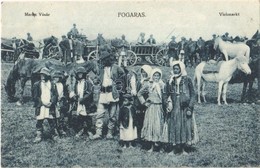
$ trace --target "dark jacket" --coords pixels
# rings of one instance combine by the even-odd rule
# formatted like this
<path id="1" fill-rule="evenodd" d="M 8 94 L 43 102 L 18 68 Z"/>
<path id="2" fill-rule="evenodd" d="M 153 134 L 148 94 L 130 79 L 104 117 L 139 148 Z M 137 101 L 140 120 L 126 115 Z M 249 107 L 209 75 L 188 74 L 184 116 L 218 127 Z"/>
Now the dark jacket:
<path id="1" fill-rule="evenodd" d="M 123 69 L 117 65 L 115 64 L 113 64 L 110 69 L 111 73 L 111 79 L 113 80 L 112 87 L 112 94 L 114 99 L 120 98 L 119 97 L 119 91 L 121 91 L 125 89 L 125 78 L 124 80 L 125 76 L 125 73 Z M 100 71 L 100 75 L 96 78 L 99 78 L 97 79 L 101 85 L 102 86 L 104 75 L 104 69 L 103 67 Z"/>
<path id="2" fill-rule="evenodd" d="M 136 109 L 132 106 L 124 106 L 120 108 L 119 115 L 119 121 L 122 125 L 124 128 L 128 128 L 129 126 L 129 118 L 130 116 L 129 114 L 130 112 L 133 119 L 133 128 L 137 125 L 136 120 L 137 122 L 136 113 Z"/>
<path id="3" fill-rule="evenodd" d="M 181 80 L 179 85 L 180 97 L 180 103 L 181 107 L 185 108 L 189 107 L 192 111 L 193 110 L 195 102 L 195 93 L 194 88 L 192 82 L 192 81 L 189 77 L 185 76 L 183 76 Z M 166 93 L 163 95 L 164 99 L 163 97 L 164 102 L 164 106 L 168 105 L 167 104 L 168 97 L 170 96 L 170 97 L 172 101 L 174 106 L 175 103 L 174 103 L 177 96 L 176 89 L 174 81 L 170 84 L 169 85 L 169 80 L 166 85 Z"/>
<path id="4" fill-rule="evenodd" d="M 178 43 L 174 41 L 171 41 L 168 45 L 169 50 L 168 51 L 168 56 L 171 57 L 175 57 L 173 58 L 177 57 L 177 55 Z"/>
<path id="5" fill-rule="evenodd" d="M 40 113 L 40 107 L 43 105 L 41 99 L 41 81 L 36 82 L 33 86 L 33 98 L 35 110 L 35 114 L 37 117 Z M 56 86 L 52 81 L 51 83 L 51 98 L 50 102 L 52 103 L 50 109 L 50 114 L 54 115 L 55 113 L 55 107 L 57 103 L 58 99 L 58 94 Z"/>
<path id="6" fill-rule="evenodd" d="M 60 48 L 64 51 L 66 50 L 70 51 L 70 47 L 69 40 L 67 39 L 63 40 L 59 43 Z"/>
<path id="7" fill-rule="evenodd" d="M 89 80 L 85 80 L 84 90 L 82 104 L 84 104 L 87 111 L 90 111 L 93 107 L 94 103 L 93 105 L 93 85 Z M 78 86 L 78 81 L 76 81 L 76 83 L 74 87 L 75 94 L 78 95 L 77 84 Z M 78 99 L 78 96 L 77 97 Z"/>
<path id="8" fill-rule="evenodd" d="M 147 43 L 152 44 L 156 44 L 156 40 L 154 38 L 150 39 L 150 37 L 147 41 Z"/>

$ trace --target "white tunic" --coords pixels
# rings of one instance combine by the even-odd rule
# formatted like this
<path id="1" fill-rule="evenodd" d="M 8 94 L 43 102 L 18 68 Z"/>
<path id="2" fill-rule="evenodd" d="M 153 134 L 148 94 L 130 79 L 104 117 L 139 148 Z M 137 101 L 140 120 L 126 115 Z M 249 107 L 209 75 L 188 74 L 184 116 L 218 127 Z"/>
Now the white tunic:
<path id="1" fill-rule="evenodd" d="M 79 114 L 84 116 L 88 116 L 87 115 L 86 109 L 84 104 L 80 104 L 79 100 L 82 98 L 83 98 L 84 94 L 85 79 L 81 79 L 83 80 L 78 81 L 77 88 L 79 98 L 78 101 L 77 111 L 77 115 L 79 115 Z"/>
<path id="2" fill-rule="evenodd" d="M 56 84 L 58 95 L 58 100 L 56 108 L 56 118 L 59 118 L 60 116 L 60 102 L 59 102 L 63 96 L 63 84 L 61 82 L 57 82 Z"/>
<path id="3" fill-rule="evenodd" d="M 112 92 L 107 92 L 105 93 L 101 92 L 100 94 L 99 103 L 105 104 L 109 104 L 111 102 L 118 102 L 119 100 L 119 98 L 115 99 L 113 97 Z M 102 86 L 105 87 L 112 86 L 113 80 L 112 82 L 111 75 L 111 67 L 104 67 L 104 76 Z"/>
<path id="4" fill-rule="evenodd" d="M 41 84 L 41 99 L 42 103 L 46 105 L 50 103 L 51 99 L 51 82 L 49 81 L 46 82 L 42 81 Z M 43 105 L 40 108 L 40 113 L 37 117 L 36 116 L 37 120 L 42 120 L 46 118 L 54 119 L 53 118 L 53 116 L 49 114 L 50 108 L 48 108 Z"/>
<path id="5" fill-rule="evenodd" d="M 57 83 L 56 84 L 58 95 L 58 100 L 60 100 L 63 96 L 63 84 L 59 82 Z"/>

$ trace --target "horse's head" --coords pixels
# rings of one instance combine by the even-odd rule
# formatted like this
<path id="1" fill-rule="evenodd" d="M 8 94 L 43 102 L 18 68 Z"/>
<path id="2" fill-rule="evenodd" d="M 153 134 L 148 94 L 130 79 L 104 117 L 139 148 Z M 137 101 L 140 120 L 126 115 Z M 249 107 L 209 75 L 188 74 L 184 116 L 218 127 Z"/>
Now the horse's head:
<path id="1" fill-rule="evenodd" d="M 251 74 L 251 70 L 248 64 L 249 61 L 248 60 L 245 56 L 239 56 L 235 58 L 238 63 L 238 69 L 245 73 L 246 74 Z"/>
<path id="2" fill-rule="evenodd" d="M 220 41 L 222 41 L 221 37 L 217 37 L 214 41 L 214 48 L 216 51 L 219 45 Z"/>

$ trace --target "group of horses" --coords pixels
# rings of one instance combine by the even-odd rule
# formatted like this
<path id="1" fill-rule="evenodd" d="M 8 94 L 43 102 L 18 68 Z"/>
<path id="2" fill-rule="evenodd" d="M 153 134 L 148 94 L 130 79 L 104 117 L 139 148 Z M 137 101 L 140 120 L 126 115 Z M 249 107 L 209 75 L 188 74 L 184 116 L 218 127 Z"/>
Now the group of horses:
<path id="1" fill-rule="evenodd" d="M 1 52 L 2 56 L 8 55 L 8 50 L 12 51 L 13 49 L 13 60 L 16 61 L 22 53 L 28 58 L 41 58 L 56 58 L 61 57 L 61 52 L 58 43 L 58 38 L 54 37 L 55 36 L 51 36 L 39 41 L 29 41 L 25 39 L 18 39 L 14 38 L 10 40 L 6 39 L 2 40 L 1 47 L 2 51 Z"/>
<path id="2" fill-rule="evenodd" d="M 219 82 L 218 97 L 218 104 L 220 104 L 220 98 L 221 92 L 224 103 L 227 104 L 226 99 L 226 95 L 227 87 L 228 83 L 244 83 L 241 99 L 242 101 L 246 101 L 246 93 L 251 93 L 252 91 L 252 86 L 256 77 L 258 81 L 258 95 L 260 88 L 259 82 L 260 78 L 260 37 L 260 33 L 257 32 L 253 38 L 246 43 L 239 43 L 235 44 L 228 42 L 223 41 L 221 38 L 216 38 L 214 42 L 211 46 L 212 48 L 220 51 L 226 57 L 226 61 L 221 64 L 220 68 L 219 73 L 203 74 L 203 69 L 206 63 L 205 61 L 201 62 L 195 69 L 195 75 L 194 77 L 197 84 L 198 94 L 198 102 L 200 103 L 201 88 L 204 89 L 207 81 L 215 82 Z M 54 59 L 19 59 L 15 64 L 9 73 L 8 77 L 5 84 L 5 89 L 9 100 L 15 100 L 16 88 L 15 86 L 18 81 L 20 82 L 19 95 L 19 99 L 18 104 L 22 104 L 24 100 L 23 96 L 25 84 L 28 80 L 31 80 L 32 85 L 38 80 L 37 76 L 39 72 L 42 67 L 46 67 L 52 70 L 60 70 L 67 74 L 66 82 L 69 86 L 72 85 L 75 80 L 74 73 L 75 68 L 81 66 L 85 67 L 87 73 L 91 71 L 96 74 L 98 74 L 100 67 L 99 63 L 95 60 L 93 60 L 78 64 L 79 63 L 72 63 L 65 65 L 58 60 Z M 202 91 L 203 100 L 205 101 L 205 93 L 206 92 Z M 247 92 L 247 87 L 249 83 L 249 91 Z M 233 58 L 228 61 L 228 57 Z M 53 41 L 54 39 L 49 39 Z"/>

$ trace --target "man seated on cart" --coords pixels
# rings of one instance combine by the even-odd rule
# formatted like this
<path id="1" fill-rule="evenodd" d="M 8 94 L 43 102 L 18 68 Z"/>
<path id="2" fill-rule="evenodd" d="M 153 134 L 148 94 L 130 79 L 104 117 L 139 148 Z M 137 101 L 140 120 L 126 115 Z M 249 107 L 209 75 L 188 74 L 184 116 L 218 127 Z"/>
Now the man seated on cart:
<path id="1" fill-rule="evenodd" d="M 137 40 L 137 45 L 145 45 L 145 33 L 140 33 L 140 35 Z"/>
<path id="2" fill-rule="evenodd" d="M 153 34 L 151 34 L 149 39 L 147 41 L 148 44 L 151 45 L 155 45 L 156 43 L 156 41 L 154 37 L 153 39 Z"/>

